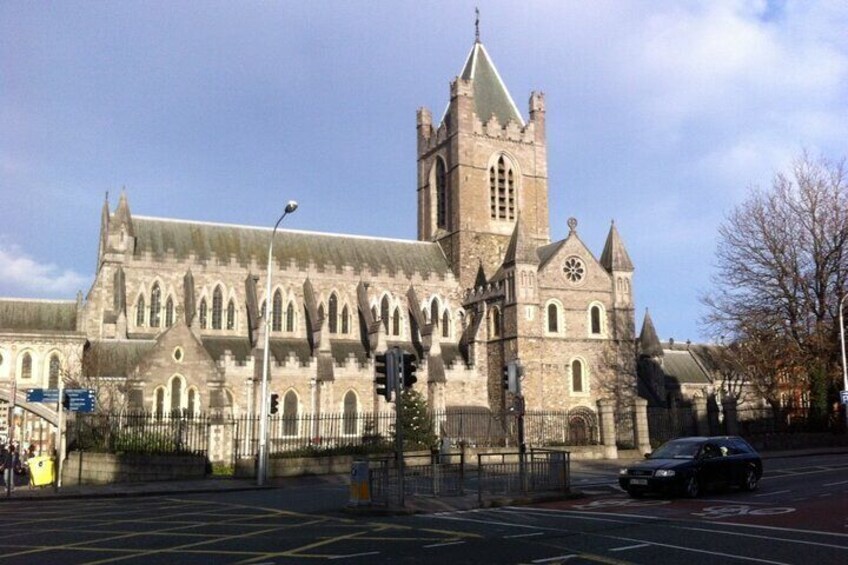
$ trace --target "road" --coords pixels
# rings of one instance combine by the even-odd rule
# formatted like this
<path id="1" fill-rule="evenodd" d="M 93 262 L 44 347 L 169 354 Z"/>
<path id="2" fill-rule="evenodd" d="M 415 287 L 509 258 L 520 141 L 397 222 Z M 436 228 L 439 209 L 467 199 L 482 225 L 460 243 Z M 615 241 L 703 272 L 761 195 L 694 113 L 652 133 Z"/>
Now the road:
<path id="1" fill-rule="evenodd" d="M 530 506 L 393 517 L 351 517 L 338 512 L 347 495 L 343 485 L 318 481 L 306 487 L 216 494 L 113 499 L 6 501 L 0 508 L 4 517 L 0 531 L 0 564 L 157 563 L 203 564 L 236 563 L 263 565 L 329 561 L 347 563 L 680 563 L 691 565 L 706 563 L 840 564 L 848 562 L 848 459 L 844 456 L 769 461 L 759 492 L 749 493 L 734 491 L 711 493 L 695 500 L 653 498 L 633 500 L 609 488 L 602 494 L 582 499 Z M 608 473 L 596 481 L 601 492 L 611 477 Z"/>

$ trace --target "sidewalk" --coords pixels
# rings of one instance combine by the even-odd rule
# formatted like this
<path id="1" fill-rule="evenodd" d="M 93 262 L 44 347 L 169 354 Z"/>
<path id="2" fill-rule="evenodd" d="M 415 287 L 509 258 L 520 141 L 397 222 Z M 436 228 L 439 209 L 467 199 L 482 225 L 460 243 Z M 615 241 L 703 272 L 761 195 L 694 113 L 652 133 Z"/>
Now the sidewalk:
<path id="1" fill-rule="evenodd" d="M 192 480 L 64 486 L 57 490 L 53 485 L 41 487 L 17 486 L 8 498 L 5 485 L 0 485 L 0 505 L 5 501 L 129 497 L 244 491 L 253 490 L 291 488 L 307 488 L 311 485 L 322 485 L 331 484 L 345 486 L 349 484 L 349 476 L 339 475 L 284 478 L 272 478 L 264 487 L 257 486 L 255 479 L 207 478 Z M 614 482 L 619 469 L 635 460 L 626 459 L 588 460 L 576 460 L 571 462 L 571 477 L 574 490 L 599 484 Z M 477 496 L 475 492 L 461 497 L 409 497 L 407 501 L 408 512 L 435 512 L 479 508 Z M 764 462 L 770 459 L 818 455 L 848 455 L 847 447 L 783 451 L 767 451 L 760 454 Z M 485 505 L 520 504 L 538 500 L 525 497 L 513 497 L 508 499 L 490 498 L 484 501 Z M 551 497 L 550 492 L 539 496 Z"/>

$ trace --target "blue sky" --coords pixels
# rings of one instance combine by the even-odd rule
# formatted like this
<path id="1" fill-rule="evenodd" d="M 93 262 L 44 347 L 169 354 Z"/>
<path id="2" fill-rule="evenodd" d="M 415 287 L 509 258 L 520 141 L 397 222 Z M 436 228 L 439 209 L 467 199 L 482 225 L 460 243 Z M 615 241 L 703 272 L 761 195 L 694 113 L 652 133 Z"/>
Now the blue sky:
<path id="1" fill-rule="evenodd" d="M 488 2 L 413 2 L 131 2 L 2 2 L 0 13 L 0 297 L 71 298 L 93 281 L 100 212 L 106 190 L 114 203 L 125 186 L 133 214 L 265 226 L 272 225 L 287 200 L 298 199 L 301 209 L 285 221 L 288 228 L 412 239 L 416 237 L 415 108 L 426 105 L 438 118 L 447 103 L 449 82 L 460 70 L 474 39 L 474 6 L 481 9 L 481 38 L 523 115 L 531 89 L 546 92 L 552 238 L 561 239 L 568 233 L 567 218 L 577 217 L 580 237 L 599 255 L 613 218 L 635 264 L 637 324 L 648 307 L 661 338 L 709 340 L 698 322 L 702 312 L 697 296 L 710 288 L 717 226 L 753 185 L 768 186 L 775 171 L 786 169 L 801 149 L 836 160 L 848 154 L 848 3 L 737 1 L 684 2 L 564 1 Z"/>

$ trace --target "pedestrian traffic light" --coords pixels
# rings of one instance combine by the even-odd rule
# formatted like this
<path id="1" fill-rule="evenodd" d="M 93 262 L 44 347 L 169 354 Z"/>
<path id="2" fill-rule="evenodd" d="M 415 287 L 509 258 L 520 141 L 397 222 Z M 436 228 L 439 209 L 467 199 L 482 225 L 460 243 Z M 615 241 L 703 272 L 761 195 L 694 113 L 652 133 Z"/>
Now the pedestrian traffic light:
<path id="1" fill-rule="evenodd" d="M 391 402 L 397 379 L 397 369 L 393 352 L 375 354 L 375 376 L 376 390 L 379 395 L 384 396 L 387 401 Z"/>
<path id="2" fill-rule="evenodd" d="M 279 409 L 279 394 L 274 393 L 270 395 L 270 414 L 277 414 Z"/>
<path id="3" fill-rule="evenodd" d="M 414 355 L 406 352 L 402 352 L 401 368 L 402 370 L 401 379 L 401 383 L 404 388 L 411 388 L 417 381 L 416 373 L 417 367 L 417 361 Z"/>

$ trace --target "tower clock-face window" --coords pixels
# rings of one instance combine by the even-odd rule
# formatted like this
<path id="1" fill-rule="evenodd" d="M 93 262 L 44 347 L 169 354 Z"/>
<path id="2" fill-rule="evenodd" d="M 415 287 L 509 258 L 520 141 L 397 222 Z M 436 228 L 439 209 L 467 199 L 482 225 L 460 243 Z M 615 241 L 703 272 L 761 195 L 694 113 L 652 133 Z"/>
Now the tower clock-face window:
<path id="1" fill-rule="evenodd" d="M 564 262 L 563 270 L 568 281 L 573 284 L 577 284 L 583 281 L 586 271 L 583 261 L 577 257 L 570 257 Z"/>

